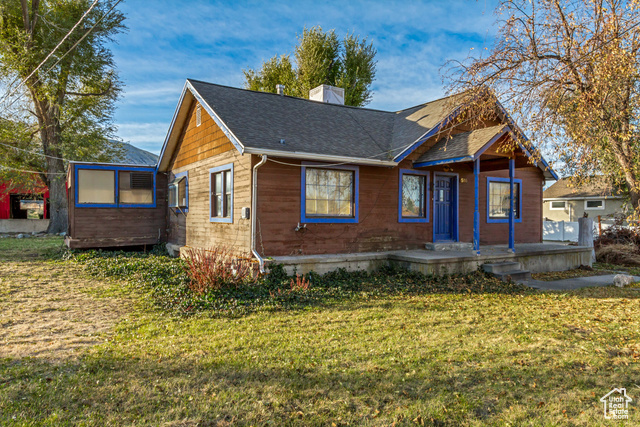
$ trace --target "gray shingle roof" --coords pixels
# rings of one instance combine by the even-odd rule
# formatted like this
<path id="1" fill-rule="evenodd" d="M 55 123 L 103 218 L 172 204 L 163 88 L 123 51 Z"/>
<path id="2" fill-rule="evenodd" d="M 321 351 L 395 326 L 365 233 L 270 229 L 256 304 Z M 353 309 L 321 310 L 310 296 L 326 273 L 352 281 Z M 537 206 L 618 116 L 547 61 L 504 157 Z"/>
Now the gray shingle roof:
<path id="1" fill-rule="evenodd" d="M 604 179 L 600 177 L 594 178 L 592 182 L 578 187 L 572 184 L 570 176 L 559 180 L 552 185 L 543 192 L 543 198 L 562 198 L 569 197 L 573 198 L 590 197 L 615 197 L 620 196 L 620 192 L 615 192 L 606 184 Z"/>
<path id="2" fill-rule="evenodd" d="M 449 115 L 450 109 L 445 98 L 397 112 L 391 112 L 323 103 L 299 98 L 227 87 L 193 80 L 189 80 L 192 86 L 236 136 L 245 147 L 352 157 L 391 160 L 401 152 Z M 285 140 L 284 144 L 279 143 L 281 139 Z"/>
<path id="3" fill-rule="evenodd" d="M 475 130 L 454 135 L 450 138 L 446 137 L 441 138 L 436 144 L 421 156 L 416 162 L 417 163 L 473 156 L 497 135 L 502 132 L 506 124 L 494 126 Z"/>
<path id="4" fill-rule="evenodd" d="M 425 135 L 432 135 L 439 125 L 455 112 L 457 105 L 454 98 L 443 98 L 403 110 L 393 112 L 331 104 L 269 93 L 246 90 L 189 79 L 175 115 L 164 145 L 158 167 L 163 171 L 168 167 L 173 151 L 177 146 L 181 127 L 187 117 L 189 104 L 183 100 L 199 100 L 238 147 L 250 153 L 278 155 L 313 159 L 317 157 L 337 157 L 353 159 L 355 163 L 361 163 L 393 165 L 398 163 L 398 157 L 410 147 L 415 148 Z M 446 151 L 441 141 L 420 159 L 442 160 L 474 153 L 497 133 L 499 127 L 474 131 L 450 139 L 446 144 Z M 553 173 L 540 166 L 549 178 L 553 177 Z"/>

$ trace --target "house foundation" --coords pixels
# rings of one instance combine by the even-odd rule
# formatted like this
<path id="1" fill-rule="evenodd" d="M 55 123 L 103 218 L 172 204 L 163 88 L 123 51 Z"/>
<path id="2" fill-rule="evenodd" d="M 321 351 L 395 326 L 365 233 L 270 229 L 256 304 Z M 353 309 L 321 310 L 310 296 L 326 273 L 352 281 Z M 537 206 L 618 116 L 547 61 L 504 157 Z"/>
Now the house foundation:
<path id="1" fill-rule="evenodd" d="M 584 266 L 592 266 L 591 248 L 558 244 L 539 243 L 517 244 L 514 253 L 510 251 L 508 245 L 482 246 L 481 255 L 477 255 L 471 250 L 460 250 L 438 251 L 416 250 L 320 255 L 276 256 L 269 263 L 282 264 L 289 274 L 305 274 L 311 271 L 322 274 L 342 268 L 348 271 L 374 271 L 384 266 L 396 266 L 423 273 L 436 275 L 469 273 L 475 271 L 484 264 L 504 262 L 519 262 L 523 268 L 533 273 L 568 270 Z"/>

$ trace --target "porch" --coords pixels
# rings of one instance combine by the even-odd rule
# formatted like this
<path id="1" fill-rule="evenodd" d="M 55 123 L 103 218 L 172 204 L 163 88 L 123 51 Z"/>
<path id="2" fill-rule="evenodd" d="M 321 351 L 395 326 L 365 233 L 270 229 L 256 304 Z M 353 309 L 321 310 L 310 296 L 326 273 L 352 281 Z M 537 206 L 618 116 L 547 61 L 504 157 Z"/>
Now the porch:
<path id="1" fill-rule="evenodd" d="M 535 238 L 533 231 L 538 228 L 537 221 L 532 222 L 532 215 L 537 219 L 541 204 L 541 180 L 558 178 L 542 158 L 535 155 L 514 137 L 515 133 L 509 125 L 497 125 L 454 135 L 450 138 L 443 138 L 412 162 L 413 169 L 424 171 L 433 171 L 433 230 L 432 241 L 433 245 L 454 243 L 454 251 L 456 242 L 469 242 L 474 254 L 480 256 L 485 254 L 491 256 L 496 251 L 486 244 L 505 243 L 507 252 L 516 253 L 516 240 L 527 242 L 542 241 L 542 237 Z M 460 235 L 460 227 L 471 224 L 471 234 Z M 520 172 L 516 175 L 516 171 L 530 171 L 533 167 L 539 175 Z M 516 223 L 520 224 L 520 233 L 516 239 Z M 523 225 L 523 217 L 528 223 Z M 463 198 L 467 203 L 462 205 Z M 504 237 L 495 239 L 499 235 Z"/>
<path id="2" fill-rule="evenodd" d="M 288 256 L 276 256 L 270 262 L 283 265 L 289 274 L 299 273 L 304 274 L 312 271 L 322 274 L 341 268 L 351 271 L 363 270 L 371 272 L 383 266 L 394 265 L 414 271 L 435 275 L 467 273 L 475 271 L 483 264 L 505 262 L 520 262 L 523 268 L 533 273 L 568 270 L 584 265 L 592 266 L 592 248 L 554 243 L 523 243 L 514 245 L 514 251 L 507 245 L 482 245 L 479 256 L 476 249 L 436 251 L 425 250 L 424 249 L 340 254 Z"/>

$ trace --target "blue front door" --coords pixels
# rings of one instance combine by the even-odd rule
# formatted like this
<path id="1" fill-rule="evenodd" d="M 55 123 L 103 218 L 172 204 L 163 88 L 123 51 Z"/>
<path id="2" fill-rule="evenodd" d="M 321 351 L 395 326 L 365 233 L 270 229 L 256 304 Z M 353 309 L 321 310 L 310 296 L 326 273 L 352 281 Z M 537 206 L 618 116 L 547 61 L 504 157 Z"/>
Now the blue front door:
<path id="1" fill-rule="evenodd" d="M 434 185 L 434 241 L 452 241 L 456 240 L 455 228 L 456 210 L 456 177 L 448 176 L 442 176 L 436 175 Z"/>

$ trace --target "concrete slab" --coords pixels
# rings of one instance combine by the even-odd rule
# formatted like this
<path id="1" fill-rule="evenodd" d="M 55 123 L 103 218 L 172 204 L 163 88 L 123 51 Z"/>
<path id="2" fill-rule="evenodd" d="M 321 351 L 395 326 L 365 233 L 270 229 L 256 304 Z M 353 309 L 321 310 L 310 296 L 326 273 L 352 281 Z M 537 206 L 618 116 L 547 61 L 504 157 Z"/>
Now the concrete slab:
<path id="1" fill-rule="evenodd" d="M 529 280 L 521 282 L 524 285 L 541 290 L 572 290 L 587 287 L 608 286 L 613 285 L 615 274 L 611 274 L 609 275 L 605 275 L 575 278 L 550 281 Z M 635 282 L 640 282 L 640 276 L 632 276 Z"/>
<path id="2" fill-rule="evenodd" d="M 423 273 L 440 275 L 445 274 L 466 273 L 474 271 L 486 263 L 511 262 L 519 262 L 523 268 L 533 273 L 553 271 L 561 271 L 579 267 L 581 265 L 591 265 L 591 248 L 555 243 L 536 243 L 532 244 L 517 244 L 513 254 L 506 245 L 481 246 L 481 255 L 477 255 L 471 250 L 428 251 L 423 249 L 379 252 L 315 255 L 279 256 L 273 257 L 272 262 L 282 264 L 288 272 L 307 273 L 311 271 L 321 274 L 341 268 L 351 271 L 358 270 L 373 271 L 385 265 L 392 265 Z"/>

